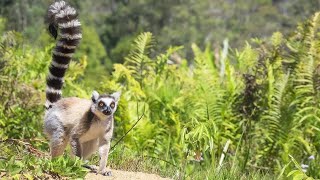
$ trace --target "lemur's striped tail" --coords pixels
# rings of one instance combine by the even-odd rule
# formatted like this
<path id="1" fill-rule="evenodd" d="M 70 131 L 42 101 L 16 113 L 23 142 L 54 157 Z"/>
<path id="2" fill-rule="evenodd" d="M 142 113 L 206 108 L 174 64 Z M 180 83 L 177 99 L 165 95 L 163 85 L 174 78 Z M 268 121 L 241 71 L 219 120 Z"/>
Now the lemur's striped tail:
<path id="1" fill-rule="evenodd" d="M 52 54 L 52 59 L 48 74 L 47 81 L 46 98 L 47 100 L 45 105 L 47 109 L 51 107 L 54 103 L 61 99 L 62 94 L 61 90 L 64 82 L 63 78 L 68 67 L 71 59 L 82 37 L 81 30 L 81 25 L 77 17 L 76 10 L 68 5 L 63 1 L 53 3 L 48 10 L 47 21 L 49 24 L 49 31 L 56 39 L 59 33 L 59 38 L 55 47 Z"/>

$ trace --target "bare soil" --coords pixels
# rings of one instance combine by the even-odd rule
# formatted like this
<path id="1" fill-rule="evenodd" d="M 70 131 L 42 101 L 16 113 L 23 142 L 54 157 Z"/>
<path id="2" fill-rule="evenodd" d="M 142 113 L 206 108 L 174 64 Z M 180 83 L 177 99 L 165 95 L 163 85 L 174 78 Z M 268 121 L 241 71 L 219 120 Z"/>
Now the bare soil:
<path id="1" fill-rule="evenodd" d="M 104 176 L 99 174 L 93 173 L 88 173 L 85 178 L 87 180 L 171 180 L 168 178 L 163 178 L 158 175 L 139 172 L 133 172 L 117 170 L 111 170 L 112 174 L 112 176 Z"/>

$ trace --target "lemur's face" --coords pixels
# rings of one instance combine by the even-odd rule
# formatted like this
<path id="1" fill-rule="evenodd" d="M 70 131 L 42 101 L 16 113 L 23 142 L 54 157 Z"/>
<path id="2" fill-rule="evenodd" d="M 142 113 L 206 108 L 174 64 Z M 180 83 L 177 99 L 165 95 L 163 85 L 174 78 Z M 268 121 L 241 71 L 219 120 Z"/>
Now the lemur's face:
<path id="1" fill-rule="evenodd" d="M 99 95 L 95 90 L 92 94 L 92 100 L 94 104 L 93 103 L 92 109 L 94 113 L 101 117 L 101 115 L 104 116 L 111 116 L 116 111 L 118 102 L 120 98 L 120 92 L 116 92 L 110 95 Z"/>

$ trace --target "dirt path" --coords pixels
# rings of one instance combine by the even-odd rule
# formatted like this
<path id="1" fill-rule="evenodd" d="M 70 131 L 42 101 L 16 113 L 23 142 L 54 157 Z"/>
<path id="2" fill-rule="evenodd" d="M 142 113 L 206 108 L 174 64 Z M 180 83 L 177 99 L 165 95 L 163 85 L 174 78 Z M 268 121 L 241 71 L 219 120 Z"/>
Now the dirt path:
<path id="1" fill-rule="evenodd" d="M 168 178 L 163 178 L 158 175 L 153 174 L 149 174 L 140 172 L 132 172 L 116 170 L 112 170 L 112 176 L 103 176 L 99 174 L 92 173 L 88 173 L 85 178 L 87 180 L 171 180 Z"/>

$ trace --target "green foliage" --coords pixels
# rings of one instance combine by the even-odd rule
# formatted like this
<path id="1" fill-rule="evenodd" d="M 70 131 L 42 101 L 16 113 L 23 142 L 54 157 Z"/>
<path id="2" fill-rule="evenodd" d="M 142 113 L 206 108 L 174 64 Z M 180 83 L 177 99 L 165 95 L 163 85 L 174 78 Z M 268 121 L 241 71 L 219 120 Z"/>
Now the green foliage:
<path id="1" fill-rule="evenodd" d="M 84 177 L 88 170 L 82 167 L 83 163 L 80 159 L 72 159 L 68 156 L 62 156 L 58 158 L 50 160 L 51 159 L 36 157 L 30 154 L 26 154 L 20 158 L 12 154 L 12 155 L 7 157 L 7 159 L 0 159 L 0 171 L 5 172 L 4 176 L 11 177 L 15 179 L 25 178 L 29 179 L 38 178 L 47 178 L 51 176 L 55 178 L 68 177 Z"/>
<path id="2" fill-rule="evenodd" d="M 69 3 L 76 7 L 79 11 L 81 23 L 88 25 L 93 33 L 91 37 L 98 35 L 103 45 L 105 50 L 97 52 L 97 55 L 106 52 L 108 58 L 104 58 L 103 60 L 109 59 L 113 62 L 118 63 L 124 62 L 124 57 L 127 56 L 130 50 L 130 42 L 140 33 L 146 31 L 152 32 L 158 38 L 158 44 L 155 48 L 158 50 L 165 50 L 169 45 L 187 47 L 179 53 L 184 57 L 192 58 L 191 44 L 195 43 L 203 48 L 207 44 L 213 45 L 213 48 L 218 50 L 222 41 L 226 38 L 229 38 L 231 47 L 241 47 L 244 41 L 251 38 L 260 37 L 265 38 L 271 35 L 275 31 L 280 31 L 286 34 L 299 22 L 316 12 L 319 8 L 319 4 L 317 0 L 309 0 L 306 4 L 304 0 L 242 0 L 234 1 L 214 0 L 216 1 L 204 0 L 197 2 L 190 0 L 172 0 L 168 1 L 148 0 L 142 0 L 130 1 L 126 0 L 116 1 L 112 1 L 96 0 L 93 4 L 91 0 L 68 0 Z M 6 30 L 15 30 L 23 33 L 25 38 L 30 42 L 38 44 L 37 40 L 42 33 L 46 28 L 43 22 L 43 18 L 47 8 L 52 1 L 48 0 L 10 0 L 12 1 L 5 0 L 0 3 L 0 16 L 7 19 Z M 102 69 L 107 68 L 111 71 L 111 64 L 103 64 L 110 61 L 102 61 Z M 96 47 L 100 48 L 99 42 Z"/>
<path id="3" fill-rule="evenodd" d="M 64 96 L 75 96 L 87 98 L 94 88 L 103 94 L 121 90 L 122 94 L 118 111 L 116 115 L 116 126 L 113 144 L 133 128 L 120 144 L 114 148 L 110 156 L 111 167 L 152 172 L 179 179 L 239 179 L 243 178 L 258 179 L 286 178 L 303 179 L 320 178 L 318 164 L 320 145 L 319 125 L 320 121 L 319 99 L 320 81 L 319 31 L 320 16 L 318 12 L 307 22 L 299 25 L 296 31 L 289 36 L 276 32 L 268 39 L 254 39 L 246 43 L 242 49 L 233 50 L 225 39 L 222 51 L 208 44 L 204 48 L 191 43 L 193 59 L 183 59 L 182 46 L 173 46 L 163 53 L 157 53 L 155 39 L 151 33 L 141 33 L 133 42 L 130 48 L 124 46 L 130 41 L 130 37 L 112 53 L 119 54 L 122 47 L 129 49 L 124 64 L 114 64 L 112 75 L 106 77 L 104 73 L 105 67 L 98 68 L 100 63 L 105 63 L 106 55 L 95 30 L 89 27 L 84 27 L 85 37 L 90 36 L 80 48 L 76 61 L 71 63 L 65 79 Z M 42 126 L 45 80 L 53 44 L 40 49 L 24 43 L 21 33 L 10 31 L 2 33 L 0 46 L 0 129 L 1 150 L 0 155 L 0 172 L 5 171 L 5 175 L 13 178 L 46 177 L 83 177 L 86 173 L 81 166 L 81 161 L 64 156 L 51 161 L 45 158 L 48 147 L 42 132 Z M 269 6 L 272 1 L 259 1 L 262 9 Z M 264 11 L 269 17 L 275 9 Z M 185 9 L 176 14 L 182 19 Z M 191 18 L 191 24 L 197 24 L 197 19 Z M 98 163 L 95 155 L 90 162 Z M 180 3 L 176 2 L 175 6 L 169 8 L 177 9 Z M 314 154 L 315 161 L 307 158 Z M 246 6 L 237 8 L 246 10 Z M 124 3 L 122 8 L 128 8 Z"/>
<path id="4" fill-rule="evenodd" d="M 133 2 L 127 1 L 110 2 L 103 5 L 111 11 L 104 16 L 100 32 L 100 37 L 107 48 L 111 53 L 115 47 L 119 53 L 119 46 L 123 46 L 123 54 L 119 58 L 119 54 L 110 54 L 111 58 L 115 62 L 123 62 L 123 57 L 125 57 L 129 51 L 127 48 L 129 44 L 126 40 L 144 31 L 150 31 L 157 37 L 158 41 L 157 50 L 163 50 L 170 45 L 187 47 L 180 54 L 184 57 L 192 58 L 192 52 L 189 48 L 192 43 L 196 43 L 203 48 L 205 44 L 214 44 L 213 48 L 219 49 L 222 41 L 226 38 L 230 40 L 232 47 L 241 47 L 243 41 L 256 37 L 268 37 L 275 31 L 281 31 L 287 33 L 294 27 L 296 23 L 302 20 L 304 16 L 309 16 L 318 10 L 320 4 L 315 0 L 311 0 L 306 3 L 302 0 L 297 0 L 293 1 L 283 0 L 274 1 L 270 0 L 247 0 L 229 1 L 217 0 L 215 1 L 205 0 L 197 2 L 190 0 L 179 1 L 175 0 L 161 2 L 156 0 L 141 0 Z M 95 17 L 97 24 L 100 25 L 101 15 Z M 126 42 L 127 46 L 122 45 Z"/>
<path id="5" fill-rule="evenodd" d="M 91 27 L 84 24 L 82 24 L 83 38 L 80 45 L 78 50 L 75 56 L 75 58 L 79 58 L 85 56 L 87 56 L 89 60 L 88 63 L 88 70 L 94 70 L 100 72 L 103 68 L 102 64 L 106 64 L 107 62 L 111 60 L 106 59 L 107 57 L 104 47 L 100 40 L 98 35 L 94 28 Z"/>
<path id="6" fill-rule="evenodd" d="M 48 171 L 51 173 L 55 173 L 62 176 L 75 177 L 84 177 L 84 176 L 88 170 L 82 167 L 83 163 L 80 159 L 76 158 L 77 159 L 72 159 L 68 156 L 62 156 L 60 157 L 59 157 L 50 161 L 45 161 L 45 164 L 44 162 L 43 167 L 44 171 Z"/>
<path id="7" fill-rule="evenodd" d="M 288 173 L 287 177 L 288 177 L 292 176 L 294 180 L 312 180 L 315 178 L 309 177 L 305 174 L 303 170 L 297 161 L 290 155 L 290 157 L 292 160 L 294 164 L 298 170 L 294 170 L 289 173 Z"/>
<path id="8" fill-rule="evenodd" d="M 255 167 L 264 173 L 271 171 L 273 175 L 282 174 L 288 174 L 294 166 L 289 163 L 293 161 L 288 155 L 292 154 L 301 161 L 305 158 L 317 153 L 318 145 L 318 117 L 318 69 L 318 42 L 317 37 L 318 13 L 309 23 L 299 26 L 297 32 L 286 39 L 279 31 L 273 35 L 270 40 L 263 41 L 255 39 L 251 45 L 247 44 L 243 50 L 232 53 L 225 59 L 213 59 L 210 50 L 201 51 L 196 45 L 192 46 L 195 57 L 192 69 L 178 64 L 160 66 L 163 62 L 167 62 L 175 52 L 168 56 L 163 55 L 150 56 L 152 44 L 152 37 L 148 33 L 140 35 L 134 43 L 134 48 L 128 56 L 124 65 L 115 65 L 115 71 L 113 75 L 113 81 L 122 84 L 125 98 L 129 99 L 129 107 L 134 107 L 132 112 L 133 116 L 144 116 L 141 122 L 133 131 L 135 142 L 126 142 L 126 146 L 135 147 L 140 154 L 155 156 L 180 167 L 179 172 L 187 173 L 180 176 L 185 178 L 201 167 L 217 167 L 217 161 L 222 154 L 222 150 L 228 140 L 232 140 L 229 150 L 231 158 L 234 151 L 238 155 L 233 157 L 242 171 L 249 171 Z M 317 173 L 308 169 L 306 175 L 316 177 Z M 161 166 L 168 167 L 167 163 L 160 162 Z M 167 57 L 165 61 L 158 57 Z M 225 161 L 230 162 L 230 157 Z"/>

